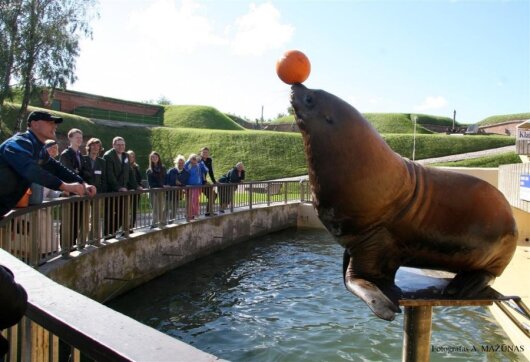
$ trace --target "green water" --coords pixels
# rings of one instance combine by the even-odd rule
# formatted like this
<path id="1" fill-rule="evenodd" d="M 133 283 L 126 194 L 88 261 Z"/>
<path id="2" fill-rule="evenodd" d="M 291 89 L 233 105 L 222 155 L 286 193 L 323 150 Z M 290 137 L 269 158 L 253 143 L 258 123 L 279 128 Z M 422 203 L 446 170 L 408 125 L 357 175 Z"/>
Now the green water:
<path id="1" fill-rule="evenodd" d="M 342 279 L 342 248 L 334 242 L 327 232 L 310 230 L 289 230 L 245 242 L 171 272 L 112 301 L 109 306 L 143 323 L 205 351 L 227 360 L 238 361 L 401 361 L 403 316 L 399 315 L 393 322 L 386 322 L 375 317 L 364 303 L 345 289 Z M 509 352 L 484 352 L 483 347 L 495 346 L 512 347 L 511 343 L 486 309 L 481 307 L 435 307 L 434 311 L 431 345 L 431 361 L 471 361 L 524 360 L 521 354 Z"/>

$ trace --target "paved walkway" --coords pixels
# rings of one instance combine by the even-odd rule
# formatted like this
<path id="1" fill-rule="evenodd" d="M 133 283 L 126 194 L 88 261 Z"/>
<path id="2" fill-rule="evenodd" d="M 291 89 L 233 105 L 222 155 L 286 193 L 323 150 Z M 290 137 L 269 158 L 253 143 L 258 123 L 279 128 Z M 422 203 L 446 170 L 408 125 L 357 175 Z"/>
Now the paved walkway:
<path id="1" fill-rule="evenodd" d="M 515 145 L 510 145 L 512 146 L 507 146 L 498 148 L 460 154 L 441 157 L 425 159 L 416 161 L 418 163 L 424 165 L 435 163 L 444 162 L 451 162 L 482 157 L 510 152 L 515 152 Z"/>

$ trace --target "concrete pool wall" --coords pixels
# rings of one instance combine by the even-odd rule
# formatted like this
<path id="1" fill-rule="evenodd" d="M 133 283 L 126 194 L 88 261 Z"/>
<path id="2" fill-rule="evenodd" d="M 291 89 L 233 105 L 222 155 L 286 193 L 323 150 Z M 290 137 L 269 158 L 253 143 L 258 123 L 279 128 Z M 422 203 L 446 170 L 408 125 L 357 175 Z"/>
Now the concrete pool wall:
<path id="1" fill-rule="evenodd" d="M 97 301 L 105 302 L 171 270 L 198 258 L 206 256 L 231 245 L 273 232 L 296 226 L 299 213 L 299 202 L 265 207 L 258 207 L 207 218 L 202 218 L 193 222 L 170 225 L 160 230 L 134 233 L 127 239 L 110 241 L 99 247 L 89 246 L 81 251 L 72 253 L 70 258 L 59 258 L 39 267 L 39 271 L 58 283 L 85 295 Z"/>

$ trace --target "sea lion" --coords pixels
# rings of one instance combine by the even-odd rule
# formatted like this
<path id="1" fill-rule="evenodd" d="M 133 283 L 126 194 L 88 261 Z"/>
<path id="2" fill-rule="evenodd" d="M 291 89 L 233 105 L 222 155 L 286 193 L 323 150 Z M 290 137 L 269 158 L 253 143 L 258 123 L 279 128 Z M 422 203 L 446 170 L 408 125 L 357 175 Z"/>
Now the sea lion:
<path id="1" fill-rule="evenodd" d="M 322 90 L 313 90 L 297 83 L 292 86 L 291 101 L 303 138 L 314 205 L 321 221 L 345 250 L 343 264 L 344 281 L 347 289 L 365 302 L 379 318 L 392 321 L 399 310 L 398 303 L 401 294 L 394 282 L 396 272 L 400 266 L 443 270 L 457 273 L 443 293 L 459 297 L 470 297 L 485 289 L 507 266 L 516 248 L 517 230 L 510 206 L 503 195 L 493 185 L 474 177 L 433 168 L 427 168 L 403 158 L 392 150 L 368 121 L 353 107 L 339 98 Z"/>

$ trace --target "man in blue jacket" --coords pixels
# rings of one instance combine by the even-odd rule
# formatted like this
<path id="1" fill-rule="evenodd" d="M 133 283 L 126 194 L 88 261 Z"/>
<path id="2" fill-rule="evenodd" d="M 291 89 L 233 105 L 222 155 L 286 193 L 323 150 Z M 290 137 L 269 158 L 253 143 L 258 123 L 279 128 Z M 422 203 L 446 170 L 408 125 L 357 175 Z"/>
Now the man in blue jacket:
<path id="1" fill-rule="evenodd" d="M 62 122 L 62 118 L 52 116 L 49 112 L 35 111 L 28 116 L 27 123 L 28 130 L 23 133 L 19 133 L 6 140 L 0 146 L 0 219 L 14 207 L 33 182 L 51 189 L 65 191 L 73 194 L 95 196 L 96 188 L 83 182 L 82 178 L 69 170 L 54 159 L 49 156 L 44 144 L 47 139 L 55 139 L 57 124 Z"/>

